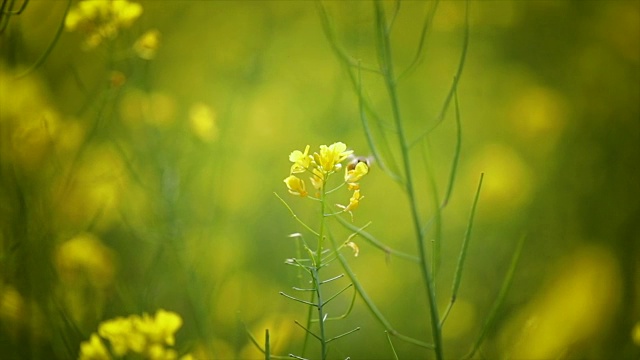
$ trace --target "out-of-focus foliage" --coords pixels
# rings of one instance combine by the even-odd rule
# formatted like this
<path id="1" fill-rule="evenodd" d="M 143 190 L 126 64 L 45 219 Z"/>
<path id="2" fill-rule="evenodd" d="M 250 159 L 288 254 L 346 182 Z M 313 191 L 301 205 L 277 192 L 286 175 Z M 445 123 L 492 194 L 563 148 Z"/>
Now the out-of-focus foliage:
<path id="1" fill-rule="evenodd" d="M 272 192 L 290 197 L 282 180 L 290 166 L 288 154 L 309 144 L 347 143 L 357 152 L 369 152 L 359 121 L 358 97 L 324 35 L 317 7 L 311 2 L 183 1 L 115 0 L 110 11 L 93 9 L 79 1 L 29 1 L 21 13 L 8 13 L 22 1 L 2 0 L 0 52 L 0 358 L 75 358 L 104 321 L 167 309 L 183 320 L 175 340 L 175 355 L 191 354 L 195 358 L 264 358 L 245 333 L 244 326 L 260 340 L 269 328 L 273 354 L 297 353 L 304 334 L 292 321 L 303 320 L 306 310 L 277 295 L 297 278 L 283 262 L 295 253 L 295 242 L 286 236 L 299 227 Z M 480 171 L 485 177 L 458 299 L 442 331 L 448 359 L 462 357 L 473 343 L 495 299 L 518 239 L 525 234 L 526 243 L 513 283 L 479 354 L 487 358 L 637 358 L 640 354 L 640 232 L 636 223 L 640 213 L 640 5 L 637 1 L 471 1 L 470 6 L 470 41 L 464 70 L 458 88 L 463 138 L 458 177 L 450 203 L 444 212 L 442 259 L 436 282 L 440 309 L 447 305 L 452 277 Z M 460 57 L 464 19 L 464 2 L 443 1 L 438 5 L 419 66 L 399 81 L 400 100 L 411 135 L 435 123 Z M 359 256 L 349 260 L 360 281 L 390 321 L 410 335 L 427 339 L 430 331 L 426 299 L 417 267 L 358 240 Z M 368 189 L 353 218 L 373 221 L 367 230 L 395 249 L 416 253 L 404 192 L 373 165 L 366 178 Z M 364 64 L 376 64 L 372 4 L 362 1 L 325 3 L 344 50 Z M 332 343 L 331 358 L 393 358 L 385 334 L 359 299 L 350 317 L 336 325 L 338 334 L 359 325 L 363 330 Z M 401 2 L 392 30 L 392 46 L 398 67 L 408 66 L 419 42 L 421 25 L 433 2 Z M 445 188 L 456 136 L 452 110 L 428 138 L 439 191 Z M 382 83 L 372 74 L 363 72 L 364 93 L 389 124 Z M 432 352 L 393 339 L 402 358 L 433 357 Z M 297 215 L 306 218 L 309 210 L 290 196 Z M 336 310 L 348 306 L 349 299 L 336 299 Z M 428 195 L 428 183 L 415 186 Z M 384 7 L 392 13 L 396 2 L 388 2 Z M 336 227 L 336 237 L 349 233 Z"/>

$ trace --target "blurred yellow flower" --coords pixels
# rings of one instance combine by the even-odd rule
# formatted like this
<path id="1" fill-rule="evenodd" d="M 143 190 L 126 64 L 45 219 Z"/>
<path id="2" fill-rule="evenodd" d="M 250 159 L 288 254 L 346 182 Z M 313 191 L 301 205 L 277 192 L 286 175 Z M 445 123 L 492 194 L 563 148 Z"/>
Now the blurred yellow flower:
<path id="1" fill-rule="evenodd" d="M 59 275 L 64 282 L 69 283 L 77 283 L 85 273 L 92 286 L 102 289 L 110 285 L 113 281 L 115 274 L 114 256 L 111 250 L 103 244 L 95 235 L 88 233 L 82 233 L 65 242 L 58 247 L 55 253 L 55 265 Z"/>
<path id="2" fill-rule="evenodd" d="M 142 318 L 136 319 L 136 327 L 144 334 L 145 334 L 150 341 L 156 343 L 164 343 L 173 346 L 175 343 L 174 334 L 182 325 L 182 320 L 180 316 L 175 313 L 161 309 L 156 312 L 155 318 L 151 318 L 148 314 L 144 314 Z"/>
<path id="3" fill-rule="evenodd" d="M 80 353 L 79 360 L 107 360 L 112 359 L 108 352 L 106 348 L 97 334 L 93 333 L 91 336 L 89 341 L 82 342 L 80 345 Z"/>
<path id="4" fill-rule="evenodd" d="M 155 58 L 158 49 L 160 45 L 160 34 L 159 30 L 155 29 L 151 29 L 144 33 L 134 44 L 133 48 L 137 55 L 141 58 L 145 60 L 151 60 Z"/>
<path id="5" fill-rule="evenodd" d="M 129 352 L 129 350 L 139 353 L 143 351 L 146 346 L 146 340 L 144 336 L 136 331 L 134 324 L 134 319 L 138 316 L 134 315 L 127 318 L 119 317 L 101 323 L 98 330 L 98 334 L 109 341 L 114 352 L 118 356 L 123 356 Z"/>
<path id="6" fill-rule="evenodd" d="M 74 8 L 69 11 L 65 20 L 65 27 L 67 31 L 73 31 L 78 30 L 86 33 L 87 37 L 85 41 L 85 46 L 89 49 L 94 48 L 101 44 L 103 40 L 115 38 L 121 28 L 128 27 L 141 15 L 143 10 L 141 5 L 137 3 L 132 3 L 126 0 L 86 0 L 78 3 Z"/>
<path id="7" fill-rule="evenodd" d="M 216 121 L 216 115 L 212 108 L 205 104 L 201 103 L 195 103 L 190 110 L 190 122 L 191 128 L 195 135 L 203 141 L 206 142 L 212 142 L 217 138 L 218 132 Z"/>
<path id="8" fill-rule="evenodd" d="M 25 317 L 26 308 L 24 300 L 20 293 L 12 286 L 8 285 L 2 285 L 0 289 L 1 290 L 0 297 L 0 320 L 6 324 L 13 327 Z"/>
<path id="9" fill-rule="evenodd" d="M 293 175 L 290 175 L 290 176 L 284 179 L 284 181 L 288 189 L 291 194 L 296 195 L 303 197 L 307 196 L 308 192 L 306 190 L 305 184 L 303 180 Z"/>
<path id="10" fill-rule="evenodd" d="M 298 150 L 294 150 L 289 156 L 289 160 L 294 163 L 291 167 L 291 174 L 297 173 L 301 173 L 305 171 L 309 168 L 312 159 L 309 153 L 310 147 L 308 144 L 305 149 L 304 153 Z"/>
<path id="11" fill-rule="evenodd" d="M 175 344 L 175 333 L 182 325 L 182 318 L 177 314 L 160 308 L 153 317 L 146 313 L 141 316 L 137 315 L 132 315 L 126 318 L 119 317 L 102 322 L 99 326 L 97 334 L 92 334 L 90 341 L 81 343 L 80 359 L 110 359 L 109 355 L 100 338 L 107 340 L 110 344 L 110 348 L 116 357 L 123 357 L 129 354 L 137 354 L 146 359 L 169 360 L 178 358 L 178 353 L 170 347 Z M 189 359 L 189 353 L 182 358 Z"/>
<path id="12" fill-rule="evenodd" d="M 637 322 L 633 328 L 632 331 L 632 339 L 634 343 L 635 344 L 639 346 L 640 346 L 640 322 Z"/>
<path id="13" fill-rule="evenodd" d="M 324 145 L 320 145 L 320 153 L 314 153 L 314 159 L 317 166 L 320 167 L 323 172 L 327 173 L 332 172 L 338 170 L 340 166 L 340 162 L 344 161 L 347 157 L 354 152 L 351 150 L 347 150 L 347 146 L 341 142 L 337 142 L 328 146 Z"/>

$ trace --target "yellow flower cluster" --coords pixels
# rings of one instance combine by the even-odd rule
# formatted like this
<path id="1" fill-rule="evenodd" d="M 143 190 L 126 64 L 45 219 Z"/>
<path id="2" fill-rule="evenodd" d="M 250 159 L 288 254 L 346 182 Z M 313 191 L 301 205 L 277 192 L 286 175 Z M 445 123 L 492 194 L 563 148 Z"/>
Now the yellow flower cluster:
<path id="1" fill-rule="evenodd" d="M 353 154 L 353 150 L 347 150 L 347 146 L 340 141 L 330 145 L 321 145 L 319 151 L 310 155 L 310 145 L 306 146 L 304 151 L 296 150 L 289 155 L 289 159 L 292 163 L 290 170 L 290 174 L 284 181 L 288 189 L 291 194 L 303 197 L 308 195 L 305 182 L 295 174 L 308 172 L 310 175 L 310 181 L 313 187 L 318 191 L 324 188 L 330 175 L 334 174 L 342 169 L 342 163 Z M 365 162 L 356 160 L 353 164 L 349 164 L 345 169 L 344 182 L 347 186 L 349 190 L 353 191 L 349 204 L 345 206 L 339 205 L 345 212 L 349 212 L 357 208 L 359 201 L 363 198 L 360 194 L 359 181 L 369 172 L 369 165 Z"/>
<path id="2" fill-rule="evenodd" d="M 178 314 L 161 309 L 153 317 L 145 313 L 141 316 L 133 315 L 126 318 L 120 317 L 106 321 L 100 324 L 97 334 L 93 333 L 88 341 L 81 343 L 80 360 L 106 360 L 115 357 L 120 358 L 128 354 L 136 354 L 146 359 L 161 360 L 170 360 L 177 359 L 178 354 L 172 347 L 175 343 L 174 333 L 182 326 L 182 319 Z M 103 342 L 103 338 L 110 343 L 111 353 Z M 190 354 L 180 358 L 184 360 L 192 359 Z"/>
<path id="3" fill-rule="evenodd" d="M 121 28 L 128 27 L 142 14 L 143 9 L 141 5 L 137 3 L 132 3 L 126 0 L 86 0 L 78 3 L 73 9 L 69 11 L 65 20 L 65 28 L 69 31 L 79 30 L 87 34 L 85 45 L 88 49 L 94 48 L 101 44 L 103 40 L 115 38 Z"/>

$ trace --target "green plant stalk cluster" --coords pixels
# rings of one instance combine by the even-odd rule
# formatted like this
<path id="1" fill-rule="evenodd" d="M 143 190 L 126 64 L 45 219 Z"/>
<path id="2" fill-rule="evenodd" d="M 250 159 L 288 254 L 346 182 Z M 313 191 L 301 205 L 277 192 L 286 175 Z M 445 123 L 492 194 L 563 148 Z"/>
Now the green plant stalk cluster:
<path id="1" fill-rule="evenodd" d="M 418 257 L 392 249 L 370 234 L 361 230 L 356 232 L 374 246 L 382 250 L 389 256 L 393 255 L 418 263 L 427 295 L 432 333 L 432 342 L 428 343 L 402 334 L 394 329 L 363 288 L 344 256 L 337 254 L 338 259 L 353 283 L 356 290 L 376 319 L 384 326 L 386 333 L 402 340 L 434 351 L 437 360 L 445 359 L 442 337 L 442 329 L 455 301 L 460 284 L 477 205 L 484 175 L 481 174 L 455 271 L 450 302 L 442 315 L 438 310 L 435 275 L 438 269 L 441 238 L 441 212 L 448 204 L 456 177 L 462 139 L 460 115 L 457 93 L 457 85 L 462 73 L 467 53 L 469 37 L 468 2 L 465 7 L 465 23 L 462 53 L 449 91 L 434 124 L 413 140 L 408 139 L 404 126 L 405 121 L 401 114 L 397 88 L 398 81 L 414 70 L 423 56 L 427 35 L 438 5 L 436 0 L 425 17 L 418 48 L 414 58 L 400 76 L 395 75 L 390 35 L 394 21 L 399 11 L 399 2 L 397 2 L 389 21 L 382 2 L 375 0 L 374 4 L 376 41 L 378 53 L 378 66 L 364 65 L 358 60 L 352 59 L 338 41 L 327 11 L 321 2 L 317 2 L 325 34 L 334 51 L 343 64 L 358 95 L 360 115 L 364 131 L 373 155 L 383 171 L 402 186 L 406 192 L 419 251 Z M 416 144 L 428 141 L 427 137 L 444 119 L 452 99 L 455 103 L 456 143 L 447 188 L 440 204 L 434 175 L 429 164 L 427 150 L 423 152 L 428 173 L 434 208 L 431 220 L 424 222 L 419 209 L 420 200 L 416 194 L 410 154 Z M 384 82 L 392 114 L 395 133 L 398 142 L 397 148 L 401 158 L 400 165 L 396 164 L 390 150 L 390 146 L 380 124 L 380 118 L 363 94 L 360 73 L 364 71 L 372 72 L 381 76 Z M 480 335 L 467 357 L 473 356 L 483 341 L 488 328 L 492 325 L 497 309 L 503 301 L 510 286 L 523 243 L 522 240 L 512 258 L 511 265 L 490 315 L 480 331 Z M 435 225 L 431 258 L 427 257 L 427 234 L 431 225 Z M 367 115 L 373 116 L 380 134 L 375 136 Z M 346 228 L 356 231 L 358 227 L 338 218 Z M 334 250 L 338 244 L 330 236 Z M 398 357 L 389 338 L 394 357 Z"/>

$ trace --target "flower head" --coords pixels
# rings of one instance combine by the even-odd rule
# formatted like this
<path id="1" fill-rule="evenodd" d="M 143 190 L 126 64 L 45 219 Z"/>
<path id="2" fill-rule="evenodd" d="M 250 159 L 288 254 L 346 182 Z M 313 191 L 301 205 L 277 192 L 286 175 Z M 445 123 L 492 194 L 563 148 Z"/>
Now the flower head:
<path id="1" fill-rule="evenodd" d="M 349 203 L 344 209 L 344 211 L 351 211 L 356 209 L 359 205 L 360 200 L 365 197 L 361 197 L 360 193 L 360 189 L 354 191 Z"/>
<path id="2" fill-rule="evenodd" d="M 307 193 L 305 184 L 303 180 L 293 175 L 291 175 L 283 180 L 284 181 L 288 189 L 291 194 L 296 195 L 303 197 L 307 196 L 308 192 Z"/>
<path id="3" fill-rule="evenodd" d="M 119 29 L 130 26 L 142 13 L 143 10 L 141 5 L 136 3 L 132 3 L 126 0 L 86 0 L 78 3 L 67 15 L 65 21 L 65 28 L 69 31 L 79 30 L 87 34 L 85 43 L 85 47 L 89 49 L 97 47 L 104 39 L 112 39 L 117 36 Z"/>
<path id="4" fill-rule="evenodd" d="M 91 336 L 89 341 L 82 342 L 80 346 L 80 353 L 79 358 L 82 360 L 106 360 L 111 359 L 107 350 L 107 349 L 97 334 L 93 333 Z"/>
<path id="5" fill-rule="evenodd" d="M 291 167 L 291 174 L 297 173 L 301 173 L 307 170 L 310 166 L 312 158 L 309 154 L 310 147 L 311 146 L 307 145 L 304 152 L 298 150 L 294 150 L 289 156 L 289 160 L 294 163 Z"/>
<path id="6" fill-rule="evenodd" d="M 359 188 L 358 181 L 369 172 L 369 166 L 364 162 L 358 162 L 352 169 L 346 168 L 345 173 L 345 181 L 348 185 L 350 190 L 355 190 Z"/>
<path id="7" fill-rule="evenodd" d="M 141 58 L 145 60 L 152 60 L 156 55 L 158 49 L 160 45 L 160 32 L 156 29 L 151 29 L 146 32 L 134 43 L 133 48 L 137 55 Z"/>
<path id="8" fill-rule="evenodd" d="M 112 359 L 102 340 L 103 339 L 110 343 L 110 349 L 116 357 L 121 358 L 129 354 L 140 354 L 142 358 L 157 359 L 177 359 L 177 352 L 171 348 L 175 343 L 174 333 L 182 326 L 182 318 L 176 313 L 160 309 L 153 317 L 146 313 L 141 316 L 137 315 L 132 315 L 126 318 L 120 317 L 108 320 L 100 324 L 97 334 L 92 334 L 90 340 L 81 344 L 80 358 L 90 360 Z"/>
<path id="9" fill-rule="evenodd" d="M 341 166 L 340 163 L 346 159 L 349 155 L 354 152 L 351 150 L 347 150 L 347 146 L 343 142 L 338 142 L 328 146 L 324 145 L 320 146 L 320 153 L 314 153 L 314 160 L 316 164 L 323 172 L 328 173 L 338 170 Z"/>

